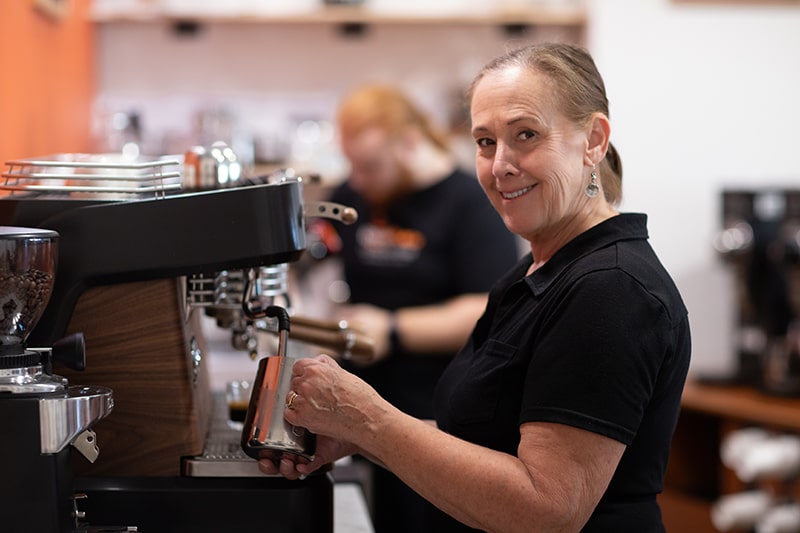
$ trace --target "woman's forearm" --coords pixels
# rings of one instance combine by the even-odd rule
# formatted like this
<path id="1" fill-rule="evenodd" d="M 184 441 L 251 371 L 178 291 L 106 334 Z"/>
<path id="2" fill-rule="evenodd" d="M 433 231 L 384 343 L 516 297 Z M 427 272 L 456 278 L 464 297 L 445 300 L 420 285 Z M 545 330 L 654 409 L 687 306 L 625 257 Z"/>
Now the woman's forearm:
<path id="1" fill-rule="evenodd" d="M 395 312 L 395 324 L 398 342 L 404 350 L 413 353 L 423 352 L 430 353 L 437 352 L 451 354 L 463 346 L 486 305 L 487 294 L 465 294 L 435 305 L 402 308 Z"/>
<path id="2" fill-rule="evenodd" d="M 496 532 L 568 531 L 570 523 L 575 517 L 572 513 L 563 511 L 570 508 L 567 499 L 563 502 L 553 501 L 552 495 L 538 490 L 530 471 L 517 457 L 481 447 L 453 437 L 424 422 L 390 408 L 391 412 L 382 412 L 377 422 L 360 437 L 358 444 L 362 454 L 389 469 L 413 489 L 445 512 L 471 527 Z M 550 484 L 542 477 L 537 485 L 543 489 Z"/>
<path id="3" fill-rule="evenodd" d="M 328 439 L 352 443 L 353 449 L 386 467 L 433 504 L 470 526 L 489 531 L 578 531 L 586 521 L 606 489 L 625 448 L 624 444 L 599 434 L 562 424 L 528 422 L 520 426 L 520 442 L 516 455 L 496 451 L 454 437 L 426 422 L 407 415 L 379 396 L 367 383 L 342 369 L 331 358 L 324 356 L 298 360 L 293 368 L 292 389 L 298 393 L 292 408 L 285 411 L 285 419 Z M 281 471 L 286 477 L 309 473 L 315 466 L 283 465 Z"/>

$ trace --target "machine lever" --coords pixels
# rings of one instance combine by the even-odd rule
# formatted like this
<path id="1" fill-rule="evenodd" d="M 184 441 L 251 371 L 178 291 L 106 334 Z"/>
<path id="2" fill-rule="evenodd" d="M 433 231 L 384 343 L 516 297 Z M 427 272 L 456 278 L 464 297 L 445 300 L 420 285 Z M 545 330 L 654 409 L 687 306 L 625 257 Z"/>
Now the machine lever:
<path id="1" fill-rule="evenodd" d="M 88 429 L 79 434 L 78 436 L 72 444 L 90 463 L 94 463 L 99 455 L 99 448 L 96 442 L 97 441 L 95 432 L 90 429 Z"/>
<path id="2" fill-rule="evenodd" d="M 340 221 L 345 224 L 349 225 L 357 221 L 358 217 L 358 212 L 354 208 L 333 202 L 321 201 L 315 202 L 305 202 L 306 216 L 326 218 Z"/>

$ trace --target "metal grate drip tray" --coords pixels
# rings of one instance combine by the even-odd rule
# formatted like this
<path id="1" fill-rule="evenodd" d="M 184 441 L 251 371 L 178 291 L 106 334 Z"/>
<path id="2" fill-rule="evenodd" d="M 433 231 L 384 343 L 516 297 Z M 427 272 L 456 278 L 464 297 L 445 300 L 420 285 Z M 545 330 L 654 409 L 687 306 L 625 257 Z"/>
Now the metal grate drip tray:
<path id="1" fill-rule="evenodd" d="M 202 456 L 185 458 L 183 462 L 183 475 L 191 477 L 262 477 L 267 476 L 258 470 L 257 462 L 243 452 L 240 445 L 241 429 L 231 425 L 228 419 L 228 409 L 224 393 L 215 393 L 212 397 L 212 418 L 208 435 Z"/>

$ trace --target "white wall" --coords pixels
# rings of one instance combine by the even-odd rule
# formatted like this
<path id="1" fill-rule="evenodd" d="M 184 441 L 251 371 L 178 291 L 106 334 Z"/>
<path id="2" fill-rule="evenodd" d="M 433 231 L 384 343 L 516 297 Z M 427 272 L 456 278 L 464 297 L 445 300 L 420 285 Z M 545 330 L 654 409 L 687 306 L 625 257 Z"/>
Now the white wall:
<path id="1" fill-rule="evenodd" d="M 610 99 L 614 141 L 621 153 L 625 174 L 625 210 L 649 213 L 651 241 L 681 288 L 690 310 L 694 329 L 694 371 L 723 371 L 732 361 L 732 329 L 731 280 L 712 250 L 711 240 L 720 223 L 719 192 L 727 186 L 800 185 L 796 146 L 799 142 L 800 106 L 796 95 L 800 82 L 800 7 L 725 6 L 722 2 L 694 5 L 666 0 L 588 0 L 590 19 L 586 42 L 604 75 Z M 102 26 L 98 35 L 99 108 L 116 109 L 137 108 L 144 112 L 144 126 L 152 137 L 168 131 L 180 142 L 198 107 L 226 106 L 238 117 L 240 126 L 260 135 L 260 129 L 290 132 L 291 121 L 299 117 L 329 118 L 342 91 L 364 80 L 379 79 L 403 85 L 441 119 L 447 119 L 453 92 L 463 87 L 482 63 L 517 42 L 493 26 L 477 27 L 424 26 L 411 33 L 402 26 L 376 26 L 362 39 L 342 39 L 331 26 L 210 25 L 196 39 L 177 39 L 165 26 L 115 23 Z M 574 34 L 544 31 L 527 36 L 525 40 L 577 38 Z"/>
<path id="2" fill-rule="evenodd" d="M 679 284 L 690 309 L 694 332 L 694 370 L 709 372 L 723 368 L 731 359 L 732 293 L 729 275 L 711 249 L 711 241 L 720 224 L 719 192 L 729 186 L 800 186 L 797 145 L 800 141 L 800 103 L 797 88 L 800 83 L 800 7 L 725 6 L 719 3 L 700 6 L 663 0 L 593 0 L 591 4 L 591 27 L 587 43 L 605 77 L 611 105 L 614 142 L 620 150 L 624 168 L 625 209 L 649 213 L 652 243 Z"/>

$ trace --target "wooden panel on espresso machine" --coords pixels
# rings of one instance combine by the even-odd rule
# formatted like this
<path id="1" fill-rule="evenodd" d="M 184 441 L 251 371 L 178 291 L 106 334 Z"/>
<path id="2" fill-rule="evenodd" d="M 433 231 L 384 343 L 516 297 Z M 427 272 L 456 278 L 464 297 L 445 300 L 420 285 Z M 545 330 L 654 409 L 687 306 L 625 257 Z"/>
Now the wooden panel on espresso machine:
<path id="1" fill-rule="evenodd" d="M 93 427 L 101 453 L 93 465 L 76 454 L 73 458 L 73 467 L 77 475 L 128 476 L 180 476 L 181 457 L 201 454 L 208 426 L 211 398 L 206 364 L 202 361 L 205 346 L 197 310 L 186 317 L 181 296 L 181 285 L 176 278 L 100 286 L 88 289 L 80 297 L 68 327 L 68 333 L 83 332 L 86 343 L 86 370 L 79 372 L 57 367 L 54 372 L 67 377 L 71 385 L 102 385 L 112 389 L 115 405 L 111 415 Z"/>

